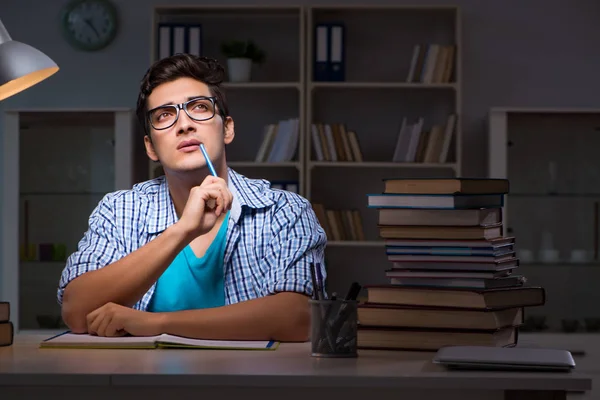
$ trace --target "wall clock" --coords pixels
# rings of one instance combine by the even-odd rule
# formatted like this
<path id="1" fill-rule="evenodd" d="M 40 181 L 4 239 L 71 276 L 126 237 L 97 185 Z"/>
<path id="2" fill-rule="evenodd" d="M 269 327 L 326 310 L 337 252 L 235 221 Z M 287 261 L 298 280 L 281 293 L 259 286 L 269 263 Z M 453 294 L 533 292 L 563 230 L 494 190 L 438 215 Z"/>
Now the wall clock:
<path id="1" fill-rule="evenodd" d="M 112 42 L 116 35 L 117 29 L 117 13 L 115 7 L 107 0 L 74 0 L 68 4 L 63 11 L 61 21 L 63 31 L 69 43 L 79 49 L 87 51 L 95 51 L 103 48 Z"/>

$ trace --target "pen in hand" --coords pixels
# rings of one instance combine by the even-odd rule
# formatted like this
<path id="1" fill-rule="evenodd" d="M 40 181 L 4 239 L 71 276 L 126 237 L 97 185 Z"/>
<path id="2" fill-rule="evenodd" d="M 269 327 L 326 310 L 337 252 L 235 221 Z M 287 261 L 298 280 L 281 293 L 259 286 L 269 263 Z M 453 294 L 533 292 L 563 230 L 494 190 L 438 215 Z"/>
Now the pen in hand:
<path id="1" fill-rule="evenodd" d="M 207 166 L 212 176 L 217 176 L 216 170 L 215 169 L 210 159 L 203 143 L 202 142 L 199 146 L 199 147 L 206 161 Z M 215 199 L 210 199 L 207 201 L 207 205 L 210 209 L 214 209 L 216 205 L 216 203 Z"/>

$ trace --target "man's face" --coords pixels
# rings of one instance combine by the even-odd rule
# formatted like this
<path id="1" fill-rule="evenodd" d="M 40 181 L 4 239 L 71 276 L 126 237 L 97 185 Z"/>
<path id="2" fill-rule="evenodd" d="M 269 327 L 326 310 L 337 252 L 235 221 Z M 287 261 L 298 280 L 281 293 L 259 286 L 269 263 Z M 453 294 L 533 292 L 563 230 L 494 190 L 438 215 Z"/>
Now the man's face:
<path id="1" fill-rule="evenodd" d="M 224 146 L 232 141 L 234 136 L 233 121 L 224 122 L 217 108 L 213 118 L 202 121 L 197 121 L 190 118 L 185 110 L 181 109 L 177 120 L 171 127 L 160 130 L 155 129 L 150 125 L 152 140 L 145 138 L 145 145 L 148 156 L 154 161 L 160 161 L 165 170 L 180 171 L 190 171 L 206 167 L 206 162 L 199 148 L 199 143 L 203 143 L 211 160 L 217 167 L 224 159 Z M 184 103 L 191 99 L 201 96 L 211 97 L 211 93 L 207 85 L 192 78 L 180 78 L 174 81 L 165 83 L 155 88 L 148 98 L 147 103 L 148 111 L 164 105 Z M 198 119 L 212 114 L 210 101 L 204 100 L 190 104 L 188 110 L 191 115 Z M 166 110 L 155 113 L 154 121 L 156 126 L 175 116 L 172 111 Z"/>

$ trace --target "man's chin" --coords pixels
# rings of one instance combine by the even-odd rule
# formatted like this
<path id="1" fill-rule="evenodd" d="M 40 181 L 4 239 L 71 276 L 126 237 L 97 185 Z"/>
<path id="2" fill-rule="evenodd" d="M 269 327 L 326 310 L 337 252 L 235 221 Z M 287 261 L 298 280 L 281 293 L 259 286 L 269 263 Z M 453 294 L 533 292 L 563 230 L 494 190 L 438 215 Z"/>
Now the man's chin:
<path id="1" fill-rule="evenodd" d="M 176 165 L 169 169 L 175 173 L 197 173 L 201 172 L 206 171 L 208 170 L 206 164 L 200 163 L 181 163 Z"/>

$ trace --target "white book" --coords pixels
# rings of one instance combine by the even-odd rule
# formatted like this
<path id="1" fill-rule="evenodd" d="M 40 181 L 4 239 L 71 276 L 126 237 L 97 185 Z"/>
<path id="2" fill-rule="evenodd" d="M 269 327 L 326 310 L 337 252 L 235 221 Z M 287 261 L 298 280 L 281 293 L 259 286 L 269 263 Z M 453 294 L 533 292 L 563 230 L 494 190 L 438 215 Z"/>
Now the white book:
<path id="1" fill-rule="evenodd" d="M 323 148 L 322 150 L 319 134 L 318 127 L 314 122 L 311 126 L 311 141 L 312 141 L 315 152 L 315 154 L 317 161 L 324 161 Z"/>
<path id="2" fill-rule="evenodd" d="M 448 118 L 447 123 L 445 129 L 442 148 L 438 162 L 443 163 L 447 162 L 449 149 L 452 138 L 452 136 L 456 122 L 456 114 L 451 114 Z"/>
<path id="3" fill-rule="evenodd" d="M 393 156 L 392 161 L 396 162 L 400 162 L 404 161 L 403 152 L 403 135 L 405 135 L 405 131 L 407 128 L 407 118 L 403 117 L 400 129 L 397 138 L 395 150 Z"/>
<path id="4" fill-rule="evenodd" d="M 408 74 L 406 83 L 410 83 L 413 81 L 415 73 L 417 63 L 420 51 L 420 45 L 415 45 L 414 48 Z"/>
<path id="5" fill-rule="evenodd" d="M 273 124 L 268 124 L 264 130 L 263 136 L 263 140 L 260 147 L 255 159 L 256 162 L 261 162 L 266 161 L 266 155 L 274 136 L 276 132 L 277 125 Z"/>

